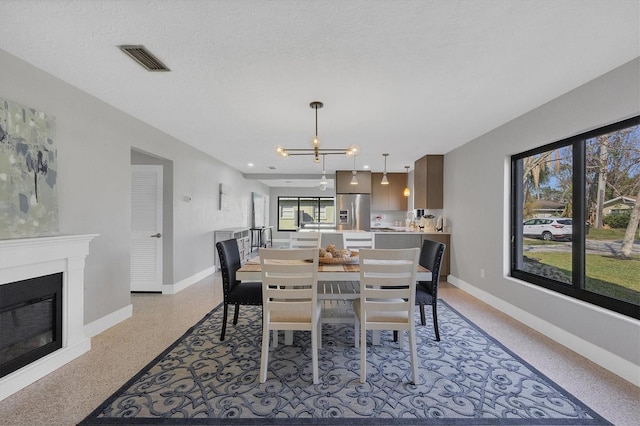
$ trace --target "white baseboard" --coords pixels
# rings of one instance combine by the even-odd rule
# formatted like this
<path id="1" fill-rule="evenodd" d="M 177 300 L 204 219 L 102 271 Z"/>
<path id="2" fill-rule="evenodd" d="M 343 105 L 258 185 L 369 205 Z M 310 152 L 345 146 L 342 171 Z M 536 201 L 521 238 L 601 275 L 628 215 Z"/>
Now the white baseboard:
<path id="1" fill-rule="evenodd" d="M 588 354 L 588 359 L 637 386 L 640 386 L 640 367 L 625 359 L 566 331 L 538 317 L 488 293 L 471 284 L 459 279 L 453 275 L 449 275 L 446 280 L 455 286 L 506 314 L 564 346 L 580 354 Z"/>
<path id="2" fill-rule="evenodd" d="M 133 313 L 133 305 L 130 304 L 122 308 L 84 326 L 84 334 L 88 337 L 92 337 L 97 335 L 123 321 L 131 317 Z"/>
<path id="3" fill-rule="evenodd" d="M 215 266 L 212 266 L 202 271 L 184 279 L 174 284 L 168 285 L 163 285 L 162 294 L 175 294 L 211 275 L 215 273 L 216 269 Z"/>
<path id="4" fill-rule="evenodd" d="M 84 326 L 84 334 L 88 337 L 92 337 L 129 318 L 133 315 L 133 307 L 131 304 L 117 311 L 111 313 L 91 323 Z M 175 284 L 167 285 L 163 285 L 162 294 L 174 294 L 196 283 L 214 273 L 215 271 L 214 267 L 212 266 Z"/>

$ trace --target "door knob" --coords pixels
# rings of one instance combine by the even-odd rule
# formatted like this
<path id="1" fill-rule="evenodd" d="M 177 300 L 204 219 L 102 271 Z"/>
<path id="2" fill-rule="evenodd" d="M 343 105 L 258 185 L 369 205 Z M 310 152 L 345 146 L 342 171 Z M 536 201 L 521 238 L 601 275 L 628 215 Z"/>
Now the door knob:
<path id="1" fill-rule="evenodd" d="M 156 238 L 161 238 L 161 233 L 156 233 L 158 234 L 152 235 L 149 237 Z"/>

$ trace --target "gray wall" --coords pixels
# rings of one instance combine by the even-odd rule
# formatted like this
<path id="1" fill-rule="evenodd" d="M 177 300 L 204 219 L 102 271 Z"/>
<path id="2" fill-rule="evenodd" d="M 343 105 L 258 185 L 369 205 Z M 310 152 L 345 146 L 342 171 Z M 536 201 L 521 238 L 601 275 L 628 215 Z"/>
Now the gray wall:
<path id="1" fill-rule="evenodd" d="M 468 143 L 445 156 L 444 198 L 445 214 L 452 229 L 451 260 L 451 274 L 457 279 L 540 319 L 539 326 L 548 323 L 636 365 L 640 365 L 640 334 L 639 322 L 508 277 L 509 257 L 509 159 L 511 155 L 640 114 L 640 60 L 636 59 Z M 480 278 L 480 269 L 485 269 L 485 279 Z"/>
<path id="2" fill-rule="evenodd" d="M 172 267 L 168 273 L 173 283 L 177 283 L 214 266 L 213 229 L 235 226 L 251 226 L 251 191 L 269 194 L 268 188 L 256 181 L 245 180 L 239 172 L 197 150 L 22 61 L 0 49 L 0 96 L 45 112 L 56 118 L 59 167 L 58 184 L 60 230 L 61 234 L 101 234 L 91 244 L 85 272 L 85 325 L 130 306 L 129 278 L 130 186 L 131 149 L 159 157 L 173 168 L 173 247 L 170 260 Z M 218 185 L 221 181 L 231 187 L 231 208 L 227 211 L 218 210 Z M 225 142 L 217 140 L 213 134 L 209 143 L 223 147 Z M 192 197 L 190 204 L 183 201 L 185 194 Z"/>

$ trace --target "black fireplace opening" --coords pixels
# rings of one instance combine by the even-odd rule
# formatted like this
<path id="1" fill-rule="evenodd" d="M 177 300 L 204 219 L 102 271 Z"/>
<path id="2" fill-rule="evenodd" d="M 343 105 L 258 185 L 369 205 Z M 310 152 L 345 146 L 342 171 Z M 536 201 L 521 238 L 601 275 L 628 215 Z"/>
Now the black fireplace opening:
<path id="1" fill-rule="evenodd" d="M 63 273 L 58 273 L 0 285 L 0 377 L 3 377 L 61 348 L 62 348 L 62 289 Z"/>

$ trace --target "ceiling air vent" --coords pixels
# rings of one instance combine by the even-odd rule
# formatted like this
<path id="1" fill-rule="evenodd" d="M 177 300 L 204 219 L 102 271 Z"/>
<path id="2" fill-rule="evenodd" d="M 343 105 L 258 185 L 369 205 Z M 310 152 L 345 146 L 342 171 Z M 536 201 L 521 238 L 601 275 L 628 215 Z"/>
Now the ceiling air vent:
<path id="1" fill-rule="evenodd" d="M 167 67 L 157 58 L 142 45 L 120 45 L 119 48 L 125 53 L 150 72 L 166 72 L 171 70 Z"/>

